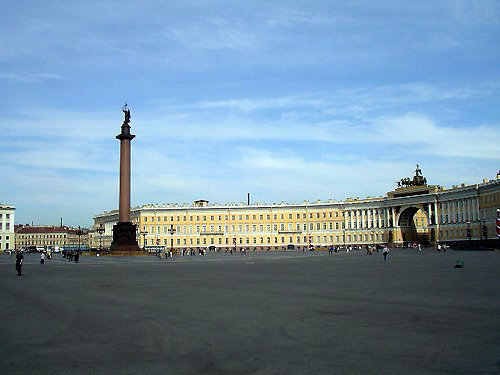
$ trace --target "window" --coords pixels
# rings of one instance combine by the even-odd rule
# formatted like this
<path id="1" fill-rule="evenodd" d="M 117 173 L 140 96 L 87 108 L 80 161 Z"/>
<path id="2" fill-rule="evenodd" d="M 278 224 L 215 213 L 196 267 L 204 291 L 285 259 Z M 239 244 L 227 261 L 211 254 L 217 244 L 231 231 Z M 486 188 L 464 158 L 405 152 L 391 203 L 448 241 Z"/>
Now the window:
<path id="1" fill-rule="evenodd" d="M 292 219 L 292 214 L 289 214 L 289 219 Z M 291 241 L 290 240 L 290 242 L 291 242 Z"/>

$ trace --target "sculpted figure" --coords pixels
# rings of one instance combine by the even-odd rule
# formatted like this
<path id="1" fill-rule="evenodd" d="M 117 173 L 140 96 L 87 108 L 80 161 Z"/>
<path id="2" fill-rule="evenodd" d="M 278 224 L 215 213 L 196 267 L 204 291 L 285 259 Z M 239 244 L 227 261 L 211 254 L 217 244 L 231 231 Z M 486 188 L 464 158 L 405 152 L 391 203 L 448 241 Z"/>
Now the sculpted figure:
<path id="1" fill-rule="evenodd" d="M 131 118 L 130 111 L 127 107 L 127 103 L 126 102 L 122 110 L 125 116 L 125 118 L 124 123 L 127 124 L 130 122 L 130 116 Z"/>

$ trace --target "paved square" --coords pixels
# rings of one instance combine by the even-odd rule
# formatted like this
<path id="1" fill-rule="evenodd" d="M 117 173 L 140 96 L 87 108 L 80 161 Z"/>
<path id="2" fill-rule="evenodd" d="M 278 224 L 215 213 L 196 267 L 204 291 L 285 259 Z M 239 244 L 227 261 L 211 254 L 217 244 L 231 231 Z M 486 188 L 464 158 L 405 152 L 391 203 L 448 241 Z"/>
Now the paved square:
<path id="1" fill-rule="evenodd" d="M 500 253 L 451 251 L 439 253 L 427 249 L 421 252 L 406 249 L 392 251 L 386 264 L 381 253 L 370 256 L 362 252 L 333 254 L 292 252 L 235 254 L 219 253 L 165 260 L 154 257 L 82 257 L 79 264 L 66 262 L 59 254 L 41 266 L 38 255 L 26 255 L 22 278 L 16 276 L 14 256 L 0 255 L 0 310 L 2 318 L 0 329 L 0 368 L 2 374 L 303 374 L 362 373 L 448 374 L 500 373 Z M 453 268 L 458 260 L 464 260 L 465 268 Z"/>

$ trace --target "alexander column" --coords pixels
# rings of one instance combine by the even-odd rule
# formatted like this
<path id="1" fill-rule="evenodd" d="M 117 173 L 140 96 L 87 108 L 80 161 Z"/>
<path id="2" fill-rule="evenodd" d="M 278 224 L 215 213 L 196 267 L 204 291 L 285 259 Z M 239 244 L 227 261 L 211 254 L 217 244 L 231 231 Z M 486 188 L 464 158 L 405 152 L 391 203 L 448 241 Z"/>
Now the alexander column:
<path id="1" fill-rule="evenodd" d="M 121 128 L 121 133 L 115 137 L 120 140 L 120 177 L 119 200 L 119 220 L 117 224 L 113 226 L 113 240 L 110 249 L 113 252 L 133 252 L 140 251 L 136 238 L 136 226 L 130 220 L 130 161 L 131 141 L 135 136 L 130 133 L 130 111 L 125 103 L 123 110 L 125 118 Z"/>

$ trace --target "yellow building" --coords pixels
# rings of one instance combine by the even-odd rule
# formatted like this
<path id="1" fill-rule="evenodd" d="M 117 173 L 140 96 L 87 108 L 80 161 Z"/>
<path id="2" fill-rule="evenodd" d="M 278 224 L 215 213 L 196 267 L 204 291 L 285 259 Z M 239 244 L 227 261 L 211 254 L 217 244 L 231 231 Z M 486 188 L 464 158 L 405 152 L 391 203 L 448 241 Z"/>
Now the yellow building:
<path id="1" fill-rule="evenodd" d="M 137 236 L 140 247 L 153 248 L 159 246 L 179 250 L 213 246 L 222 250 L 236 247 L 251 250 L 280 250 L 288 248 L 302 249 L 311 246 L 345 246 L 387 243 L 398 245 L 416 241 L 433 244 L 438 241 L 451 242 L 468 240 L 467 228 L 471 227 L 471 241 L 481 241 L 481 228 L 483 217 L 491 240 L 496 238 L 494 231 L 496 210 L 500 205 L 500 180 L 485 181 L 481 184 L 455 186 L 449 190 L 436 185 L 428 185 L 417 169 L 414 180 L 404 179 L 405 184 L 388 193 L 386 197 L 359 199 L 347 199 L 343 201 L 305 202 L 298 204 L 231 204 L 219 205 L 203 200 L 196 201 L 191 205 L 168 204 L 164 205 L 145 205 L 131 209 L 131 221 L 138 227 Z M 109 247 L 112 237 L 112 226 L 118 221 L 118 211 L 111 211 L 94 216 L 95 226 L 105 228 L 102 237 L 104 247 Z"/>
<path id="2" fill-rule="evenodd" d="M 80 232 L 78 228 L 72 228 L 64 226 L 38 226 L 20 225 L 16 227 L 16 248 L 27 248 L 32 246 L 47 247 L 53 247 L 57 246 L 60 248 L 67 246 L 75 247 L 79 245 L 83 247 L 87 246 L 87 234 L 84 229 Z"/>

